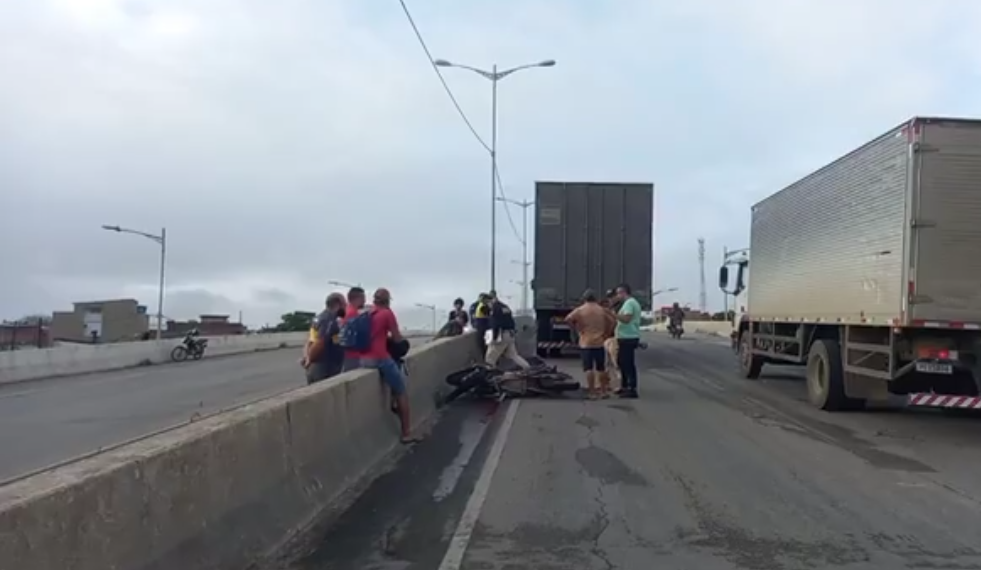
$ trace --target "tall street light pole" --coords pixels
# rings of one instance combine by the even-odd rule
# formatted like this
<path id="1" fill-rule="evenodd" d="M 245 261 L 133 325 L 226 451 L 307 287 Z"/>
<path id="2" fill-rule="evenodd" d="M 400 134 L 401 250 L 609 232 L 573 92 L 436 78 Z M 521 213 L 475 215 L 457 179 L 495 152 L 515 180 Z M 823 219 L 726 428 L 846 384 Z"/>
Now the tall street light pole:
<path id="1" fill-rule="evenodd" d="M 491 252 L 490 269 L 490 290 L 496 290 L 496 212 L 497 190 L 497 85 L 501 79 L 521 70 L 540 67 L 552 67 L 557 63 L 553 60 L 546 60 L 536 63 L 523 65 L 499 71 L 496 64 L 488 71 L 466 65 L 454 63 L 443 59 L 436 59 L 433 64 L 442 67 L 454 67 L 469 70 L 490 80 L 492 84 L 491 135 L 490 155 L 491 159 Z"/>
<path id="2" fill-rule="evenodd" d="M 149 233 L 125 228 L 119 226 L 101 225 L 102 229 L 119 233 L 127 233 L 141 236 L 157 243 L 160 247 L 159 287 L 158 296 L 157 324 L 156 339 L 161 341 L 163 328 L 163 313 L 165 278 L 166 254 L 166 228 L 162 228 L 159 235 Z"/>
<path id="3" fill-rule="evenodd" d="M 521 266 L 522 264 L 522 278 L 523 282 L 522 287 L 521 304 L 522 314 L 527 314 L 529 301 L 528 296 L 529 280 L 528 273 L 530 265 L 529 256 L 528 223 L 528 209 L 536 203 L 530 200 L 520 201 L 502 197 L 498 197 L 497 200 L 515 205 L 516 206 L 522 208 L 522 235 L 521 240 L 523 248 Z"/>
<path id="4" fill-rule="evenodd" d="M 416 306 L 420 308 L 429 309 L 432 314 L 432 329 L 434 335 L 437 331 L 437 309 L 436 305 L 432 305 L 420 303 L 415 303 Z"/>

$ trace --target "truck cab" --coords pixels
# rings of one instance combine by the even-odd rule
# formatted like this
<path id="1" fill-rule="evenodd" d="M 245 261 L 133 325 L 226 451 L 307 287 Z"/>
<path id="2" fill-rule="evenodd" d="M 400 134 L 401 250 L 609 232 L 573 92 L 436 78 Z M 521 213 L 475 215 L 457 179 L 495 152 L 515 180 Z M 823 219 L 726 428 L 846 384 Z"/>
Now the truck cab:
<path id="1" fill-rule="evenodd" d="M 732 256 L 728 256 L 719 270 L 719 287 L 727 295 L 732 295 L 733 303 L 730 309 L 732 316 L 730 323 L 732 327 L 730 338 L 734 351 L 738 348 L 740 332 L 744 327 L 748 317 L 749 281 L 749 250 L 744 250 Z"/>

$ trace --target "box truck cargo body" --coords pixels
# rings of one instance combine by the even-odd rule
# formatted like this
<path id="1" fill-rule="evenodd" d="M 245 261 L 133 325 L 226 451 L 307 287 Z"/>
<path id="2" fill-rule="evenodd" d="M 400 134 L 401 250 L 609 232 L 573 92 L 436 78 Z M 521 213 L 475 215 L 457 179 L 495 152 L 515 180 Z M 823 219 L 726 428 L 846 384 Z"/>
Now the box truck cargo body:
<path id="1" fill-rule="evenodd" d="M 582 295 L 588 288 L 600 295 L 622 283 L 629 284 L 644 310 L 650 310 L 652 298 L 654 186 L 650 183 L 602 183 L 536 182 L 534 275 L 532 287 L 540 354 L 577 349 L 574 334 L 564 323 L 565 316 L 581 302 Z"/>
<path id="2" fill-rule="evenodd" d="M 749 276 L 748 309 L 734 331 L 745 376 L 756 377 L 767 361 L 808 365 L 808 387 L 812 402 L 825 409 L 854 407 L 869 399 L 883 400 L 890 394 L 912 394 L 910 402 L 946 402 L 941 396 L 966 407 L 977 405 L 981 327 L 981 120 L 915 117 L 764 200 L 752 207 L 750 250 L 753 257 L 735 271 L 721 270 L 720 284 L 731 292 L 742 291 L 739 274 Z"/>

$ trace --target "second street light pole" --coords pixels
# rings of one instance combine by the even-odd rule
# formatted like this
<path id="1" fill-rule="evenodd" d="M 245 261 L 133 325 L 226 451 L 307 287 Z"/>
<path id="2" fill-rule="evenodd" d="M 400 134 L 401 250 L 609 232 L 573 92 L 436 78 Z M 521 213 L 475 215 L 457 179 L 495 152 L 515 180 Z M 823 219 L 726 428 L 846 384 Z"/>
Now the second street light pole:
<path id="1" fill-rule="evenodd" d="M 497 87 L 500 77 L 497 71 L 497 64 L 492 67 L 491 80 L 492 84 L 491 141 L 491 147 L 490 151 L 491 159 L 491 243 L 490 268 L 490 290 L 496 290 L 496 224 L 497 176 Z"/>
<path id="2" fill-rule="evenodd" d="M 497 64 L 493 65 L 492 70 L 488 71 L 466 65 L 453 63 L 443 59 L 438 59 L 433 61 L 434 66 L 445 67 L 456 67 L 472 71 L 490 80 L 492 85 L 491 134 L 491 142 L 489 150 L 491 158 L 491 251 L 490 270 L 490 290 L 496 290 L 496 212 L 497 190 L 497 85 L 500 80 L 520 70 L 538 67 L 552 67 L 557 63 L 553 60 L 546 60 L 536 63 L 523 65 L 499 71 Z"/>
<path id="3" fill-rule="evenodd" d="M 521 306 L 522 314 L 527 314 L 528 308 L 528 300 L 529 278 L 528 274 L 530 263 L 528 257 L 529 253 L 528 228 L 528 209 L 536 203 L 530 200 L 519 201 L 502 197 L 496 199 L 522 208 L 522 234 L 521 238 L 522 246 L 522 260 L 520 263 L 522 266 L 522 285 Z"/>
<path id="4" fill-rule="evenodd" d="M 159 282 L 158 299 L 157 326 L 157 331 L 156 340 L 162 340 L 164 295 L 165 281 L 166 253 L 166 228 L 161 228 L 160 239 L 160 245 L 161 249 L 160 254 Z"/>
<path id="5" fill-rule="evenodd" d="M 436 305 L 432 305 L 420 303 L 414 303 L 418 307 L 428 309 L 432 312 L 432 326 L 433 334 L 437 334 L 437 309 Z"/>
<path id="6" fill-rule="evenodd" d="M 166 255 L 166 228 L 161 228 L 160 234 L 156 235 L 149 233 L 125 228 L 118 226 L 102 225 L 102 229 L 119 233 L 127 233 L 141 236 L 157 243 L 160 247 L 159 287 L 158 300 L 156 339 L 161 341 L 163 328 L 163 314 L 165 279 Z"/>

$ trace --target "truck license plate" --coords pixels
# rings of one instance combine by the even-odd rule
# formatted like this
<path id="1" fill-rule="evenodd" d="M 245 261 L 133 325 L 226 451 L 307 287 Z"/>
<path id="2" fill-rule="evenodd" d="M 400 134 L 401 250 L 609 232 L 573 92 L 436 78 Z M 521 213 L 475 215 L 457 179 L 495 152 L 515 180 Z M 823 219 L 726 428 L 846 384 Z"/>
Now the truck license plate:
<path id="1" fill-rule="evenodd" d="M 938 363 L 934 362 L 917 362 L 915 368 L 917 372 L 921 372 L 935 374 L 943 374 L 948 375 L 952 374 L 953 368 L 951 364 Z"/>

